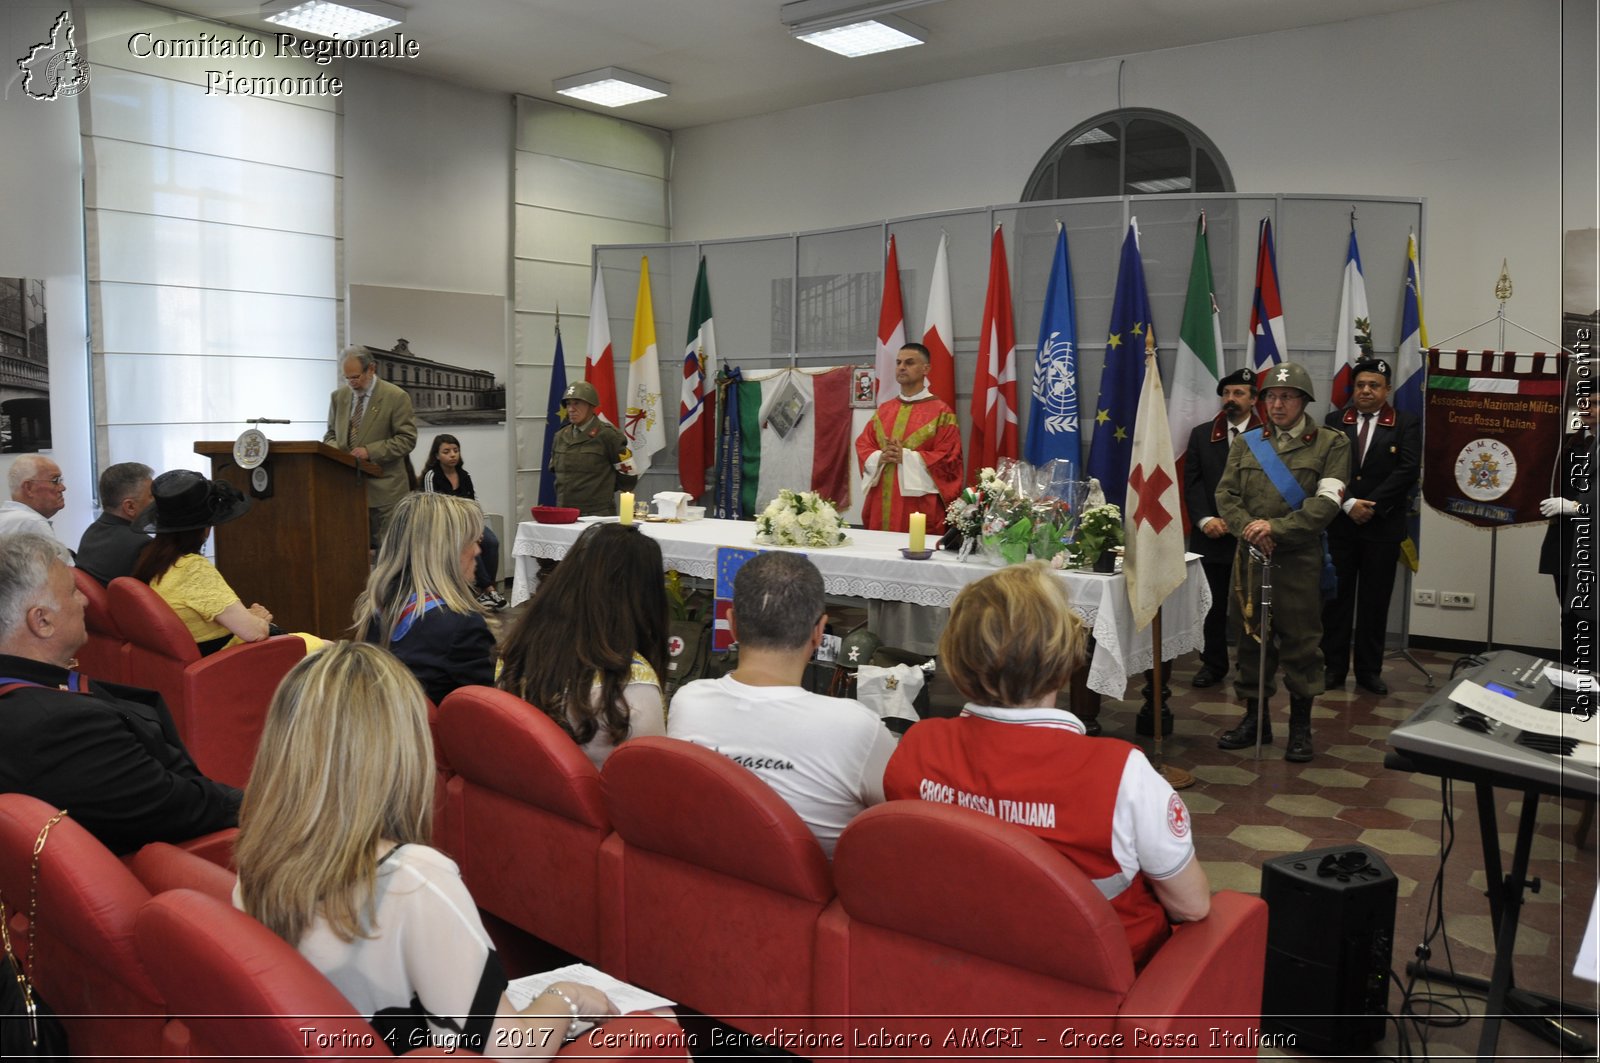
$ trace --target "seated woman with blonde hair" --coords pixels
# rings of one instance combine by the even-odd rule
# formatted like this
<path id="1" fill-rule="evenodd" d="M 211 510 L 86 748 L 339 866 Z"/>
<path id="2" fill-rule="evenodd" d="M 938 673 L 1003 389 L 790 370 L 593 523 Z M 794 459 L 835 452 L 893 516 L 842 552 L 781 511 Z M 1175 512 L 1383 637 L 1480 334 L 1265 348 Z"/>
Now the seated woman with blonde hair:
<path id="1" fill-rule="evenodd" d="M 366 586 L 355 602 L 352 636 L 388 648 L 421 682 L 428 697 L 436 704 L 459 686 L 492 684 L 494 676 L 494 640 L 471 586 L 484 525 L 481 511 L 475 502 L 444 494 L 412 493 L 396 504 Z"/>
<path id="2" fill-rule="evenodd" d="M 1101 889 L 1124 924 L 1137 966 L 1147 961 L 1170 933 L 1169 923 L 1203 919 L 1210 910 L 1210 883 L 1194 851 L 1188 809 L 1136 746 L 1114 738 L 1089 738 L 1075 714 L 1057 707 L 1057 696 L 1084 661 L 1083 623 L 1071 609 L 1063 582 L 1040 562 L 1007 567 L 965 587 L 955 598 L 939 647 L 939 661 L 968 702 L 959 718 L 921 720 L 906 732 L 886 769 L 883 788 L 888 799 L 920 798 L 962 803 L 1023 826 L 1060 850 Z"/>
<path id="3" fill-rule="evenodd" d="M 660 545 L 635 527 L 610 523 L 593 525 L 579 536 L 569 553 L 541 584 L 533 599 L 501 646 L 503 666 L 497 685 L 538 707 L 574 738 L 598 769 L 616 746 L 631 737 L 666 735 L 665 701 L 661 678 L 665 672 L 669 616 Z"/>
<path id="4" fill-rule="evenodd" d="M 373 645 L 340 642 L 301 662 L 285 678 L 272 701 L 241 813 L 235 855 L 239 876 L 234 903 L 295 947 L 336 986 L 392 1046 L 455 1046 L 489 1054 L 552 1056 L 578 1018 L 602 1022 L 617 1010 L 603 992 L 581 983 L 558 981 L 518 1013 L 505 996 L 507 978 L 455 863 L 428 844 L 433 816 L 435 766 L 422 688 L 398 661 Z"/>

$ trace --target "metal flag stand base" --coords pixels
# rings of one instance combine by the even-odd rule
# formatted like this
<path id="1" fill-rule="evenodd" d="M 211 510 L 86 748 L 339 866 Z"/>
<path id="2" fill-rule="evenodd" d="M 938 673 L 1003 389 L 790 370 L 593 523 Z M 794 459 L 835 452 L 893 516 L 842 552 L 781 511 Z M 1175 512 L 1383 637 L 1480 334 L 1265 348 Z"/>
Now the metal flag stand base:
<path id="1" fill-rule="evenodd" d="M 1162 667 L 1162 636 L 1161 609 L 1158 608 L 1152 618 L 1151 631 L 1153 671 L 1152 688 L 1152 701 L 1154 724 L 1154 749 L 1153 762 L 1158 773 L 1177 791 L 1193 786 L 1196 780 L 1193 774 L 1164 762 L 1162 720 L 1164 705 Z"/>

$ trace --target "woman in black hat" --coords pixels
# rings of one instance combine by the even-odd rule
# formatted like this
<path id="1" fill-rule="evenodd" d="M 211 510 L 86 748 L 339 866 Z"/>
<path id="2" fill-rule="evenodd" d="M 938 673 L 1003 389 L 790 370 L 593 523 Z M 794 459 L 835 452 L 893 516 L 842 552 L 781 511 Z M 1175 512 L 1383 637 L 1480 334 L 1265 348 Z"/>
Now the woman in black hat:
<path id="1" fill-rule="evenodd" d="M 162 474 L 152 483 L 153 513 L 141 530 L 155 534 L 150 544 L 143 550 L 132 576 L 148 585 L 172 607 L 196 641 L 203 656 L 234 644 L 260 641 L 272 634 L 272 614 L 258 602 L 246 607 L 212 563 L 200 553 L 212 527 L 237 519 L 251 508 L 252 503 L 231 485 L 188 470 L 174 470 Z"/>

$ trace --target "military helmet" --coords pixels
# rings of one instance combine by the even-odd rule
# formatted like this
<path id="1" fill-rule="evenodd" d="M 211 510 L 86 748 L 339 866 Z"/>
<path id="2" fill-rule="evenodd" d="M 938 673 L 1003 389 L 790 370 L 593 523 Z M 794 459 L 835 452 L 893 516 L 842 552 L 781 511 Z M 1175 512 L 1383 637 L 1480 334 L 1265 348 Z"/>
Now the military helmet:
<path id="1" fill-rule="evenodd" d="M 1299 390 L 1305 395 L 1308 402 L 1316 400 L 1311 377 L 1308 372 L 1302 365 L 1292 362 L 1284 362 L 1275 366 L 1268 366 L 1261 380 L 1260 387 L 1262 392 L 1275 387 L 1286 387 Z"/>
<path id="2" fill-rule="evenodd" d="M 592 406 L 599 406 L 599 396 L 594 386 L 586 381 L 579 380 L 568 386 L 562 397 L 563 405 L 566 401 L 575 399 L 585 402 Z"/>

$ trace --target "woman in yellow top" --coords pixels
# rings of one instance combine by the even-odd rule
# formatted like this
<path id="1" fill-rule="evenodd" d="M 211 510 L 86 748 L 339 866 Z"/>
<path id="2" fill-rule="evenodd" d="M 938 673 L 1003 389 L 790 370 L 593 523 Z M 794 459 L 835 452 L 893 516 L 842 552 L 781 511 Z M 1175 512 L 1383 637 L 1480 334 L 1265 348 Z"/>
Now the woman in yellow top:
<path id="1" fill-rule="evenodd" d="M 248 512 L 253 504 L 231 485 L 188 470 L 174 470 L 159 475 L 152 484 L 153 509 L 142 530 L 156 535 L 141 554 L 132 576 L 147 584 L 171 606 L 193 636 L 203 656 L 238 643 L 260 641 L 278 632 L 272 625 L 272 615 L 260 602 L 245 606 L 210 560 L 199 553 L 214 526 L 234 520 Z"/>

